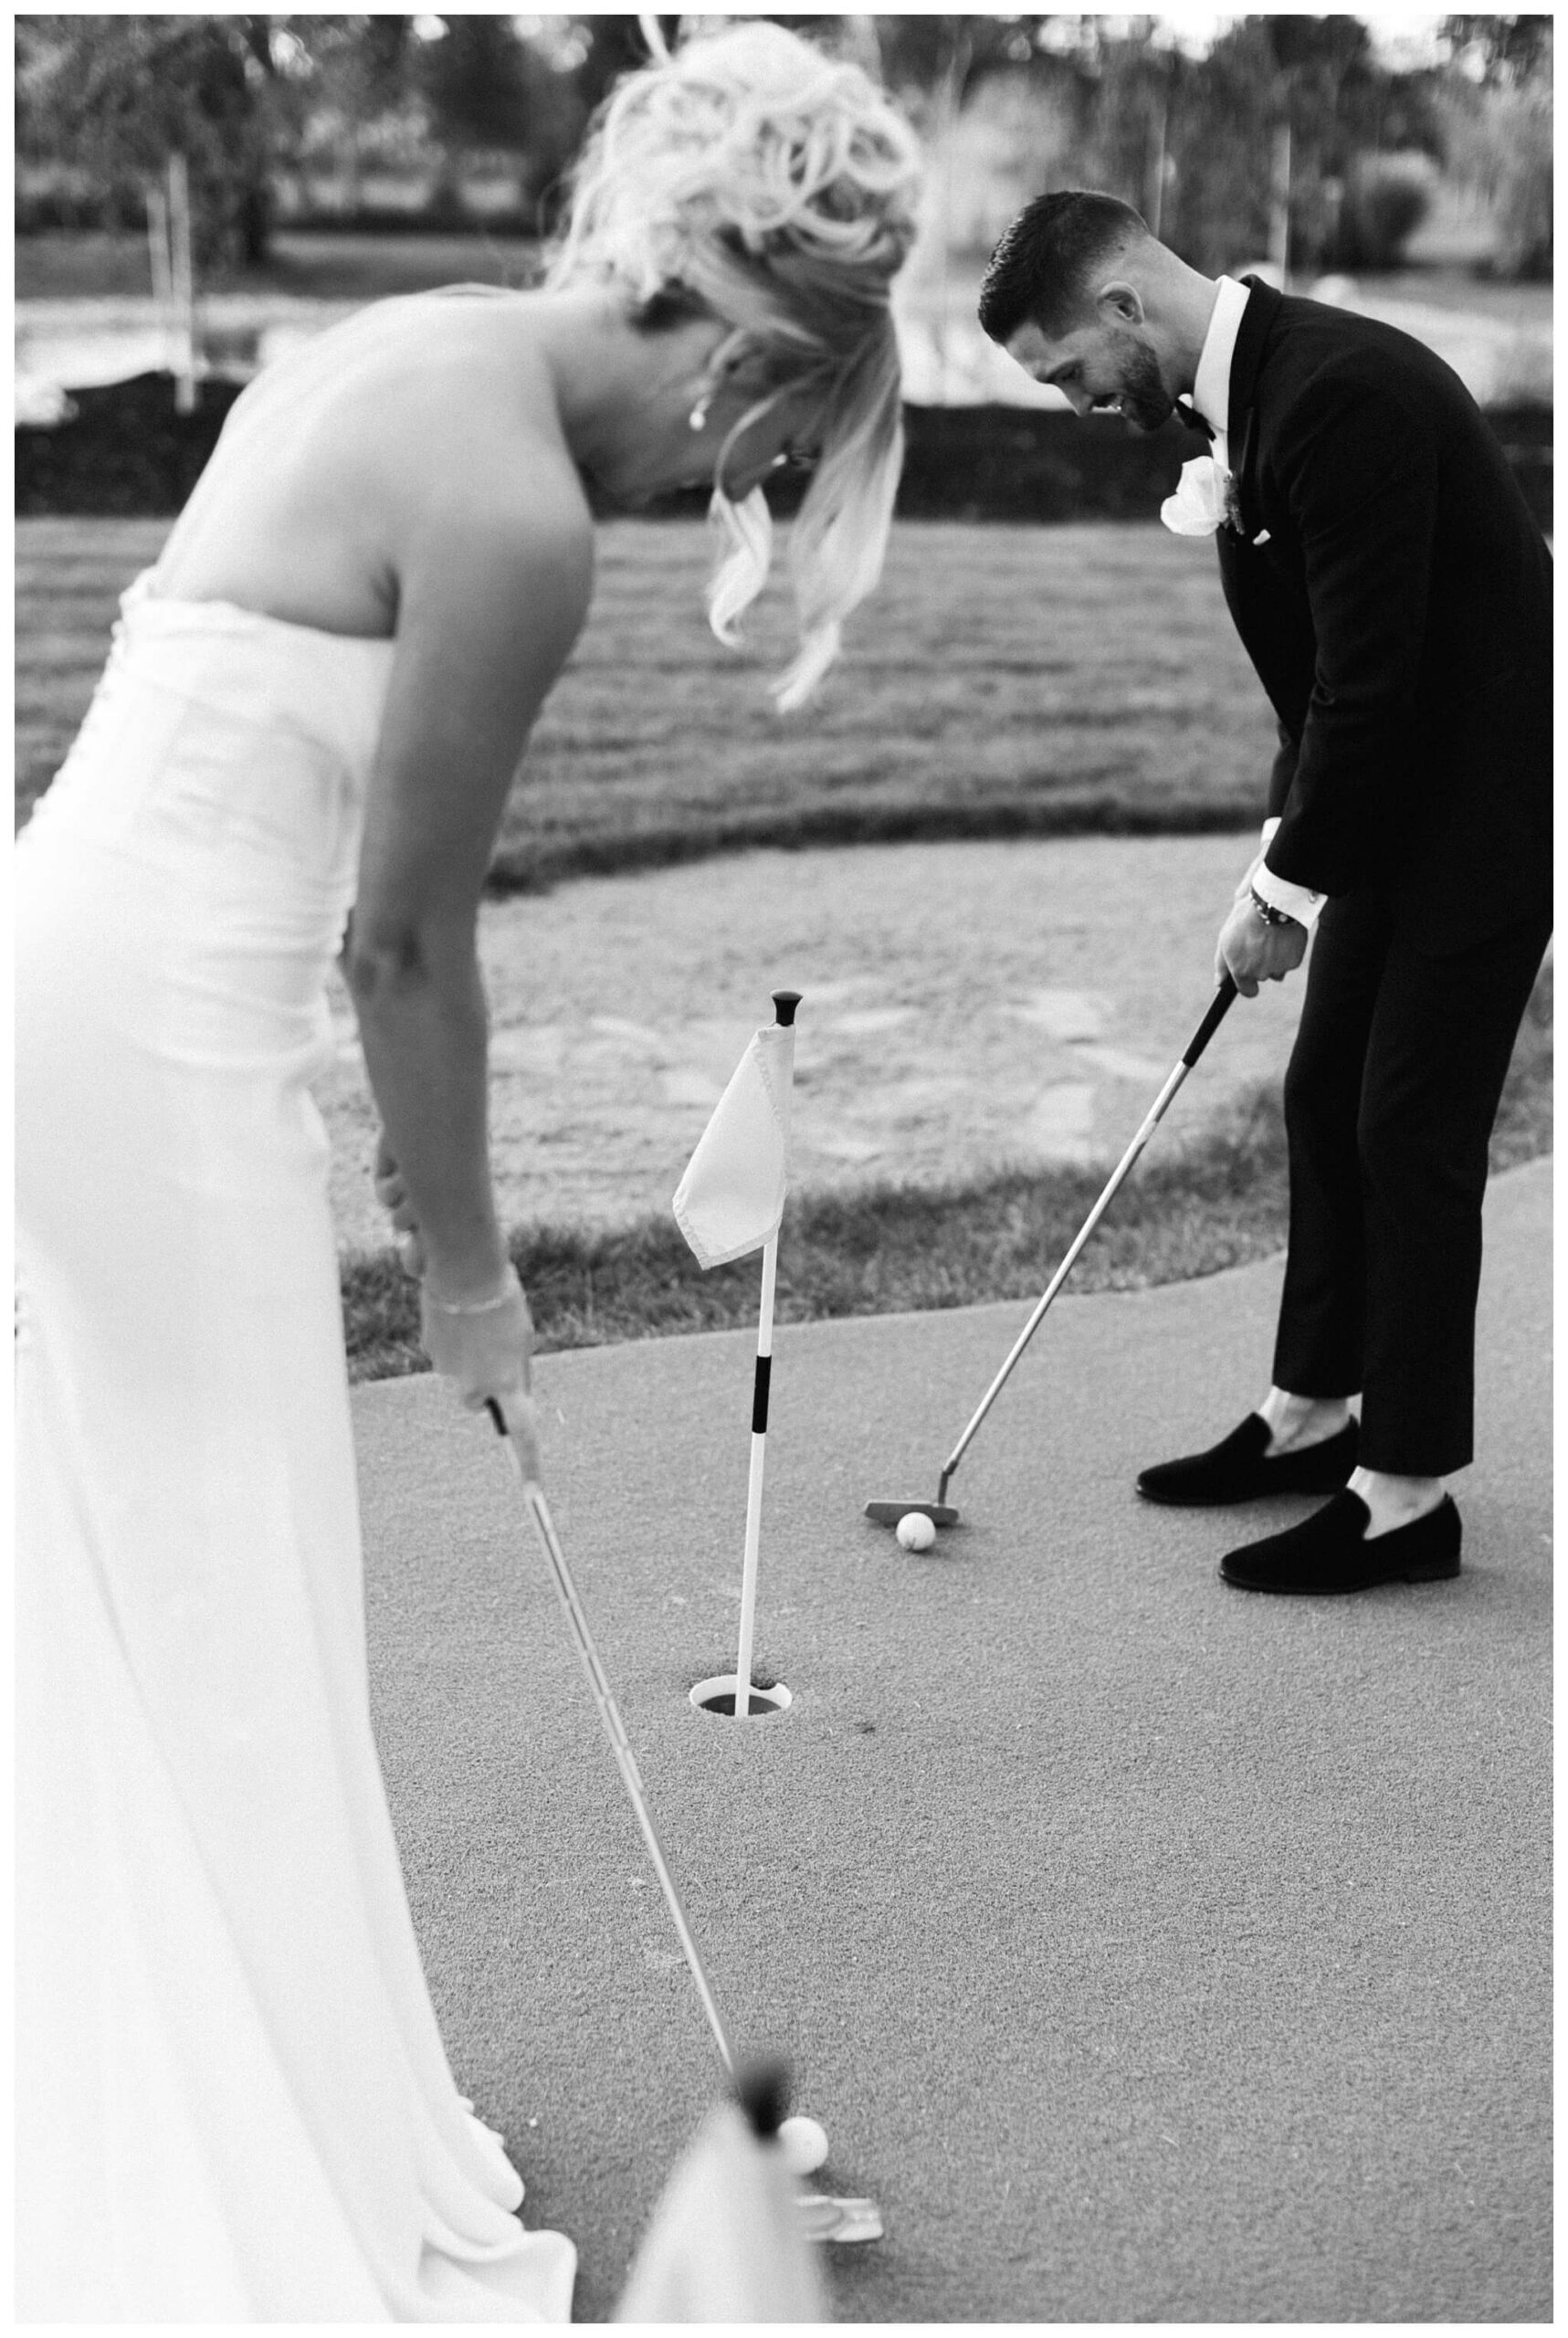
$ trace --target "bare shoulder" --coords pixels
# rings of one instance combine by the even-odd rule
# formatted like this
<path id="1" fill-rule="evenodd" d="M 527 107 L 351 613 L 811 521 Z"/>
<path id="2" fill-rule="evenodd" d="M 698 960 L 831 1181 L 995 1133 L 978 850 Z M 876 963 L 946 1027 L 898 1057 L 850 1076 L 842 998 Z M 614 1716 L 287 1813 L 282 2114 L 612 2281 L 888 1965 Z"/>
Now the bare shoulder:
<path id="1" fill-rule="evenodd" d="M 524 335 L 484 305 L 453 303 L 449 321 L 427 312 L 416 321 L 421 330 L 395 354 L 367 416 L 377 477 L 376 502 L 384 516 L 387 555 L 396 575 L 400 601 L 439 585 L 455 565 L 488 589 L 535 593 L 546 581 L 570 604 L 586 598 L 592 581 L 594 532 L 587 498 L 561 428 L 549 372 Z"/>
<path id="2" fill-rule="evenodd" d="M 587 497 L 562 432 L 550 371 L 524 335 L 475 332 L 466 312 L 462 329 L 435 341 L 418 335 L 386 370 L 387 401 L 373 423 L 376 504 L 381 515 L 396 648 L 384 732 L 384 761 L 407 764 L 427 781 L 454 749 L 467 778 L 447 787 L 463 793 L 477 784 L 488 806 L 484 774 L 510 775 L 531 724 L 583 628 L 592 592 L 594 533 Z"/>
<path id="3" fill-rule="evenodd" d="M 507 300 L 415 298 L 374 303 L 266 371 L 236 405 L 213 458 L 164 549 L 165 589 L 176 595 L 223 598 L 326 629 L 375 635 L 399 629 L 411 595 L 549 597 L 584 606 L 592 566 L 592 522 L 585 494 L 562 433 L 550 374 L 520 305 Z"/>

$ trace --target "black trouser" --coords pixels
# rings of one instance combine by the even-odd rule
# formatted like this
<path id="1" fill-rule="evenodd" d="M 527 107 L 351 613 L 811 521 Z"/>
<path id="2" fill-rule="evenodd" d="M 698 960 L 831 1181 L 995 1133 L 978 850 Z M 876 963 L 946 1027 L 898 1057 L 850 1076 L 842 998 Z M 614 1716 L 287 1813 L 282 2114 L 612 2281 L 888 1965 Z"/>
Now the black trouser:
<path id="1" fill-rule="evenodd" d="M 1384 901 L 1352 895 L 1329 903 L 1319 921 L 1300 1021 L 1284 1086 L 1290 1183 L 1289 1244 L 1273 1371 L 1275 1385 L 1309 1397 L 1362 1395 L 1360 1459 L 1364 1468 L 1407 1476 L 1441 1476 L 1466 1466 L 1473 1453 L 1474 1337 L 1489 1141 L 1513 1045 L 1551 931 L 1550 915 L 1536 914 L 1475 946 L 1450 955 L 1426 954 L 1394 933 Z"/>

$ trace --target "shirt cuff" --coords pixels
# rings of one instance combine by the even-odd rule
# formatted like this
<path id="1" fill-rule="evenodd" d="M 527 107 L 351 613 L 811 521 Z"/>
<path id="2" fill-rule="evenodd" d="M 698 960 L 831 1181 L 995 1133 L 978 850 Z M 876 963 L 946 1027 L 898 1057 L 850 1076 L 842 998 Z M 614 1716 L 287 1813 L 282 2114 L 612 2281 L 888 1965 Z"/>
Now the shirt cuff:
<path id="1" fill-rule="evenodd" d="M 1310 930 L 1314 927 L 1328 896 L 1285 879 L 1271 870 L 1265 861 L 1256 871 L 1252 879 L 1252 888 L 1261 899 Z"/>

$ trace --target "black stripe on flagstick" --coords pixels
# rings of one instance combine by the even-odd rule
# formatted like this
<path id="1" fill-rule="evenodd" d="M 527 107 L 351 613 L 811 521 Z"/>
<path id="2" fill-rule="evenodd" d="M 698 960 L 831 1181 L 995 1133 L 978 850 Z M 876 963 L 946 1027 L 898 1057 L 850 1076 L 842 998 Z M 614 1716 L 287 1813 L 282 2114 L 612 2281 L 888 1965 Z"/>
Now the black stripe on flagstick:
<path id="1" fill-rule="evenodd" d="M 756 1359 L 752 1428 L 754 1435 L 765 1433 L 767 1426 L 768 1404 L 772 1356 L 759 1355 Z"/>

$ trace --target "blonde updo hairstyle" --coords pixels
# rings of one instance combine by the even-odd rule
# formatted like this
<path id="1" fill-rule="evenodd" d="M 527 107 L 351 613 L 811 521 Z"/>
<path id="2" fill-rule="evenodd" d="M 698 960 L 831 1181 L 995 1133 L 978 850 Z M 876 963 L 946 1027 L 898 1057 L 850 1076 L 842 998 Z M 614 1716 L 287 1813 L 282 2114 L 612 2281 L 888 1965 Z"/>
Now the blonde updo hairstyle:
<path id="1" fill-rule="evenodd" d="M 741 617 L 766 583 L 772 549 L 772 517 L 760 487 L 736 506 L 722 488 L 725 461 L 736 439 L 787 395 L 820 385 L 819 459 L 791 532 L 789 557 L 802 648 L 773 690 L 781 710 L 801 705 L 838 652 L 843 619 L 874 587 L 880 574 L 902 456 L 899 357 L 889 306 L 890 285 L 914 238 L 920 187 L 918 146 L 907 124 L 859 66 L 831 56 L 780 26 L 760 19 L 697 38 L 621 79 L 598 117 L 575 170 L 570 211 L 547 278 L 552 289 L 591 279 L 624 285 L 641 322 L 706 311 L 744 335 L 758 374 L 758 400 L 730 432 L 716 464 L 711 516 L 726 544 L 709 590 L 709 618 L 721 641 L 738 642 Z"/>

